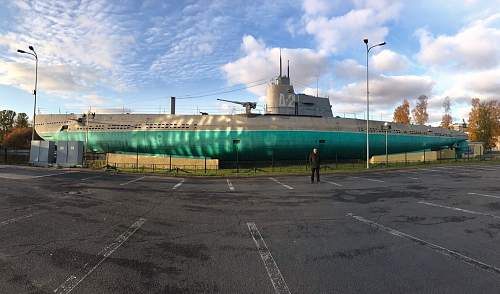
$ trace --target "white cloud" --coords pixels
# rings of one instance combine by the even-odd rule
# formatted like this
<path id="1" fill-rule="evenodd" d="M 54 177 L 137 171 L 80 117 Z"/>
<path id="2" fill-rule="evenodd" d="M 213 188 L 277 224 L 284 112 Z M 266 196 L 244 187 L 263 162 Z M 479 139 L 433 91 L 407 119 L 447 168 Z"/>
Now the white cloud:
<path id="1" fill-rule="evenodd" d="M 74 67 L 67 65 L 40 65 L 38 75 L 38 87 L 39 91 L 43 91 L 48 93 L 57 94 L 65 96 L 72 92 L 88 91 L 104 82 L 108 80 L 106 77 L 98 75 L 92 68 L 82 66 Z M 14 86 L 28 92 L 32 92 L 34 88 L 34 62 L 27 63 L 23 62 L 7 62 L 0 59 L 0 84 Z"/>
<path id="2" fill-rule="evenodd" d="M 450 79 L 450 86 L 444 91 L 444 95 L 457 98 L 465 99 L 469 99 L 473 97 L 477 97 L 485 99 L 493 98 L 500 99 L 500 69 L 496 69 L 461 73 L 453 75 Z"/>
<path id="3" fill-rule="evenodd" d="M 371 77 L 370 82 L 370 100 L 374 105 L 383 106 L 390 106 L 400 102 L 405 98 L 412 99 L 422 94 L 430 95 L 435 83 L 430 77 L 426 76 L 405 75 L 399 76 L 389 76 L 379 75 L 381 76 Z M 338 101 L 356 103 L 366 103 L 366 81 L 358 81 L 360 82 L 351 83 L 344 86 L 340 89 L 331 91 L 332 102 Z"/>
<path id="4" fill-rule="evenodd" d="M 40 63 L 40 91 L 55 93 L 78 91 L 84 90 L 91 86 L 98 84 L 114 89 L 122 89 L 127 87 L 129 79 L 125 66 L 127 59 L 131 54 L 128 50 L 135 42 L 134 37 L 129 33 L 124 32 L 125 23 L 118 17 L 117 7 L 104 1 L 90 1 L 73 2 L 65 1 L 56 3 L 48 2 L 33 2 L 20 0 L 15 2 L 16 22 L 11 29 L 0 35 L 0 46 L 7 49 L 0 58 L 1 62 L 12 70 L 1 74 L 0 79 L 3 84 L 10 84 L 25 90 L 29 89 L 32 73 L 27 77 L 20 79 L 28 65 L 24 64 L 14 65 L 10 62 L 26 63 L 28 56 L 16 53 L 17 48 L 27 50 L 28 45 L 33 45 L 38 54 Z M 104 75 L 109 78 L 103 79 Z"/>
<path id="5" fill-rule="evenodd" d="M 359 80 L 366 76 L 366 67 L 361 65 L 356 61 L 352 59 L 344 59 L 346 60 L 339 61 L 334 64 L 334 68 L 335 76 L 339 79 L 348 81 Z"/>
<path id="6" fill-rule="evenodd" d="M 483 20 L 478 20 L 461 29 L 456 35 L 441 35 L 434 37 L 431 33 L 424 29 L 419 29 L 416 33 L 419 38 L 421 48 L 416 57 L 423 63 L 430 66 L 444 68 L 451 68 L 463 70 L 472 70 L 493 68 L 500 64 L 500 50 L 497 48 L 500 43 L 500 12 L 488 17 Z"/>
<path id="7" fill-rule="evenodd" d="M 306 5 L 309 1 L 304 2 L 305 14 L 303 18 L 305 24 L 306 32 L 313 35 L 321 51 L 327 53 L 335 53 L 344 49 L 361 44 L 363 38 L 367 38 L 373 43 L 384 41 L 387 35 L 389 30 L 386 24 L 390 21 L 394 20 L 398 18 L 401 6 L 399 1 L 386 0 L 366 1 L 359 1 L 355 0 L 353 9 L 343 15 L 330 17 L 317 13 L 321 6 L 317 1 L 311 1 L 317 5 Z"/>
<path id="8" fill-rule="evenodd" d="M 279 74 L 279 48 L 268 48 L 262 40 L 257 40 L 252 36 L 248 35 L 243 37 L 241 48 L 243 56 L 235 61 L 223 65 L 222 69 L 225 74 L 227 79 L 230 84 L 244 84 L 249 86 L 254 85 L 256 81 L 263 81 L 270 80 Z M 283 74 L 286 75 L 286 62 L 290 59 L 290 77 L 297 91 L 307 85 L 312 83 L 327 70 L 328 64 L 327 58 L 322 54 L 310 49 L 296 48 L 298 49 L 282 49 L 283 65 Z M 266 85 L 260 85 L 260 86 L 249 88 L 249 91 L 257 95 L 261 96 L 266 94 Z"/>
<path id="9" fill-rule="evenodd" d="M 304 0 L 303 4 L 303 8 L 306 13 L 306 14 L 310 15 L 323 14 L 327 14 L 331 10 L 333 5 L 332 1 L 322 0 Z"/>
<path id="10" fill-rule="evenodd" d="M 388 49 L 384 49 L 378 53 L 373 55 L 371 59 L 371 63 L 376 71 L 383 72 L 399 72 L 403 71 L 407 69 L 409 65 L 409 61 L 406 57 Z"/>

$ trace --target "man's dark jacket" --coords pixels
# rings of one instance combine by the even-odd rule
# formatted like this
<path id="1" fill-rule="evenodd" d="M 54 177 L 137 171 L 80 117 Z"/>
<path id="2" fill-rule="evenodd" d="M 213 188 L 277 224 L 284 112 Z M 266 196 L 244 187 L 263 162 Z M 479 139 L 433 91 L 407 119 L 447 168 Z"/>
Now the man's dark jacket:
<path id="1" fill-rule="evenodd" d="M 315 154 L 316 153 L 311 152 L 310 156 L 309 157 L 309 162 L 311 166 L 311 168 L 319 168 L 320 166 L 320 159 L 319 152 Z"/>

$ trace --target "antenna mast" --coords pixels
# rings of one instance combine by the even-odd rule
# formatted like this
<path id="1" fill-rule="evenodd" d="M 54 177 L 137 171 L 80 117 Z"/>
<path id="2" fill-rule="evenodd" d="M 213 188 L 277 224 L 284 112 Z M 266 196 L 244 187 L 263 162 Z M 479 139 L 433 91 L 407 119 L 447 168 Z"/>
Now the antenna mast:
<path id="1" fill-rule="evenodd" d="M 279 77 L 283 76 L 282 75 L 282 62 L 281 51 L 281 47 L 280 49 L 280 72 Z"/>
<path id="2" fill-rule="evenodd" d="M 287 77 L 290 78 L 289 73 L 289 61 L 288 59 L 287 72 Z"/>

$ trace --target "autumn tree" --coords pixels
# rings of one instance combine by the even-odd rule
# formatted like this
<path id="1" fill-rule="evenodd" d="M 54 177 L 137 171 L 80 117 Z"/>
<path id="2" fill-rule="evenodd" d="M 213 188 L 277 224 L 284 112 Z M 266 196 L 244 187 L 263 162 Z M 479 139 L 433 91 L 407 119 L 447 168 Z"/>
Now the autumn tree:
<path id="1" fill-rule="evenodd" d="M 13 128 L 14 124 L 14 119 L 16 115 L 15 111 L 9 110 L 3 110 L 1 111 L 0 112 L 0 140 L 3 140 L 4 136 Z"/>
<path id="2" fill-rule="evenodd" d="M 442 117 L 441 125 L 439 125 L 443 128 L 451 128 L 452 124 L 452 117 L 450 113 L 451 111 L 451 104 L 450 99 L 449 97 L 445 97 L 443 103 L 444 113 Z"/>
<path id="3" fill-rule="evenodd" d="M 32 128 L 14 128 L 5 136 L 3 141 L 2 143 L 4 147 L 23 149 L 25 148 L 29 148 L 32 134 Z"/>
<path id="4" fill-rule="evenodd" d="M 469 134 L 469 139 L 472 141 L 479 141 L 484 143 L 485 149 L 490 149 L 496 145 L 496 141 L 500 133 L 500 103 L 495 100 L 485 102 L 481 102 L 479 98 L 474 98 L 472 101 L 472 107 L 469 116 L 469 124 L 468 128 Z"/>
<path id="5" fill-rule="evenodd" d="M 394 122 L 399 123 L 406 124 L 410 124 L 410 105 L 408 100 L 404 99 L 403 103 L 395 109 L 393 119 Z"/>
<path id="6" fill-rule="evenodd" d="M 18 128 L 28 128 L 28 117 L 26 113 L 21 113 L 17 114 L 15 122 L 15 127 Z"/>
<path id="7" fill-rule="evenodd" d="M 429 116 L 427 112 L 428 98 L 428 97 L 424 95 L 420 95 L 417 99 L 417 103 L 415 107 L 412 112 L 415 123 L 419 125 L 424 125 L 427 123 Z"/>

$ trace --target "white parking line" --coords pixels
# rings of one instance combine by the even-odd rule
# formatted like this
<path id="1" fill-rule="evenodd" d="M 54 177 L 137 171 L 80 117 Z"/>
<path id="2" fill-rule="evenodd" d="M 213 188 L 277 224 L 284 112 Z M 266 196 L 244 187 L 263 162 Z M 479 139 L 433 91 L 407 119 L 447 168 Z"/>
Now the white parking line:
<path id="1" fill-rule="evenodd" d="M 105 247 L 98 253 L 96 257 L 92 262 L 88 263 L 78 272 L 68 277 L 65 282 L 58 287 L 53 292 L 57 294 L 66 293 L 70 292 L 89 275 L 103 262 L 116 250 L 125 242 L 143 225 L 146 219 L 140 217 L 136 222 L 131 225 L 127 230 L 119 236 L 110 244 Z"/>
<path id="2" fill-rule="evenodd" d="M 135 182 L 139 181 L 145 178 L 147 176 L 144 176 L 137 178 L 124 183 L 119 184 L 122 186 Z"/>
<path id="3" fill-rule="evenodd" d="M 417 172 L 407 171 L 407 173 L 419 175 L 418 174 Z"/>
<path id="4" fill-rule="evenodd" d="M 500 216 L 498 216 L 491 214 L 480 212 L 464 209 L 437 204 L 429 202 L 421 201 L 418 202 L 418 203 L 436 207 L 444 208 L 448 209 L 462 212 L 471 214 L 487 216 L 492 217 L 498 219 L 500 219 Z"/>
<path id="5" fill-rule="evenodd" d="M 488 197 L 500 199 L 500 196 L 491 195 L 487 194 L 483 194 L 471 192 L 467 193 L 470 195 L 474 195 Z"/>
<path id="6" fill-rule="evenodd" d="M 96 178 L 100 177 L 102 175 L 94 175 L 96 176 L 92 176 L 85 178 L 81 179 L 81 181 L 85 181 Z"/>
<path id="7" fill-rule="evenodd" d="M 443 255 L 450 256 L 455 258 L 465 263 L 472 265 L 489 272 L 500 274 L 500 269 L 492 265 L 487 264 L 481 261 L 468 256 L 462 254 L 454 250 L 448 249 L 439 245 L 430 242 L 419 238 L 385 226 L 359 216 L 353 215 L 352 213 L 348 213 L 348 215 L 357 220 L 371 226 L 389 233 L 395 236 L 403 238 L 412 241 L 416 243 L 427 247 Z"/>
<path id="8" fill-rule="evenodd" d="M 276 179 L 272 177 L 269 177 L 269 179 L 277 183 L 290 190 L 293 190 L 294 188 L 288 185 L 282 183 Z"/>
<path id="9" fill-rule="evenodd" d="M 498 170 L 490 168 L 478 167 L 473 167 L 473 170 L 477 170 L 488 171 L 496 171 Z"/>
<path id="10" fill-rule="evenodd" d="M 185 181 L 184 177 L 182 180 L 181 178 L 181 181 L 177 183 L 177 184 L 172 187 L 172 190 L 175 190 L 179 188 Z"/>
<path id="11" fill-rule="evenodd" d="M 337 186 L 342 187 L 342 185 L 337 183 L 325 180 L 322 180 L 325 182 L 329 184 L 331 184 Z"/>
<path id="12" fill-rule="evenodd" d="M 248 228 L 258 250 L 274 289 L 276 294 L 286 293 L 290 294 L 290 291 L 275 261 L 265 242 L 260 233 L 255 223 L 251 222 L 247 223 Z"/>
<path id="13" fill-rule="evenodd" d="M 53 174 L 49 174 L 37 176 L 32 176 L 32 178 L 41 178 L 55 176 L 68 174 L 73 173 L 78 173 L 78 171 L 70 171 L 68 172 L 64 172 Z"/>
<path id="14" fill-rule="evenodd" d="M 234 187 L 230 181 L 231 180 L 227 179 L 227 183 L 230 190 L 233 191 L 234 191 Z"/>
<path id="15" fill-rule="evenodd" d="M 374 182 L 384 182 L 386 181 L 380 180 L 367 178 L 357 177 L 353 177 L 351 178 L 362 179 Z"/>
<path id="16" fill-rule="evenodd" d="M 431 169 L 423 168 L 419 168 L 419 170 L 429 171 L 436 172 L 443 172 L 443 171 Z"/>
<path id="17" fill-rule="evenodd" d="M 31 214 L 22 216 L 10 219 L 0 222 L 0 227 L 3 226 L 13 223 L 17 222 L 17 221 L 29 218 L 39 213 L 33 213 Z"/>

